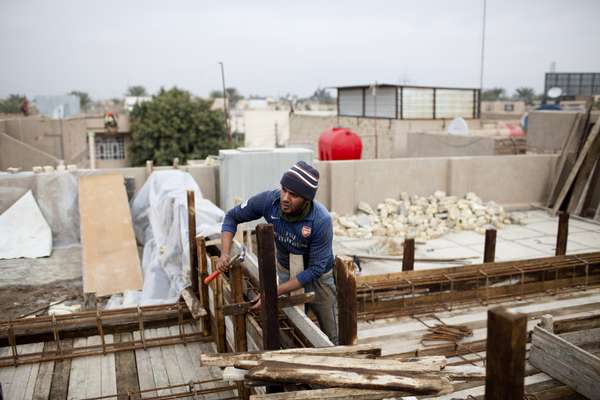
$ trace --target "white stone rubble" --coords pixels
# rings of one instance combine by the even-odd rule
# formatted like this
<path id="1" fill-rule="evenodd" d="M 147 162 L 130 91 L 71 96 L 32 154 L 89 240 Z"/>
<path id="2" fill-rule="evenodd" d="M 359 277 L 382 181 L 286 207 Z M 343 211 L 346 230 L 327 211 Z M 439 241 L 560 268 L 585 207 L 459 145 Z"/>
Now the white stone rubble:
<path id="1" fill-rule="evenodd" d="M 339 216 L 335 213 L 331 213 L 333 221 L 334 235 L 365 239 L 376 237 L 383 237 L 400 239 L 413 238 L 418 242 L 422 242 L 432 239 L 438 238 L 451 231 L 470 230 L 484 235 L 486 228 L 493 227 L 500 229 L 509 224 L 526 224 L 525 217 L 523 213 L 507 213 L 503 207 L 492 201 L 485 203 L 475 193 L 469 192 L 462 199 L 455 196 L 448 196 L 442 191 L 437 191 L 432 195 L 425 197 L 415 195 L 411 196 L 404 192 L 400 196 L 399 200 L 388 198 L 374 209 L 368 204 L 362 201 L 358 205 L 358 213 L 353 215 Z"/>

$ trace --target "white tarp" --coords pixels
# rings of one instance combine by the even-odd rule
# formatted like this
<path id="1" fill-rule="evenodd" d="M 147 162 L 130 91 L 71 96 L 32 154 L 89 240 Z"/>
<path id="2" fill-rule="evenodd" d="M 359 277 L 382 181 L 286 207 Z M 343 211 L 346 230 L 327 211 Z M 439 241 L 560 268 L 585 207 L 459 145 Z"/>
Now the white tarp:
<path id="1" fill-rule="evenodd" d="M 187 190 L 195 191 L 196 233 L 206 237 L 220 233 L 224 212 L 210 201 L 202 197 L 202 193 L 196 182 L 189 173 L 178 170 L 154 171 L 132 200 L 131 207 L 134 229 L 138 243 L 143 246 L 142 267 L 144 283 L 142 292 L 128 292 L 123 296 L 113 297 L 107 306 L 109 308 L 122 306 L 145 305 L 172 302 L 177 300 L 182 289 L 189 285 L 189 250 L 187 208 Z"/>
<path id="2" fill-rule="evenodd" d="M 52 250 L 52 234 L 51 230 L 35 200 L 31 191 L 29 190 L 18 200 L 0 216 L 0 259 L 27 258 L 32 258 L 45 257 L 50 255 Z"/>

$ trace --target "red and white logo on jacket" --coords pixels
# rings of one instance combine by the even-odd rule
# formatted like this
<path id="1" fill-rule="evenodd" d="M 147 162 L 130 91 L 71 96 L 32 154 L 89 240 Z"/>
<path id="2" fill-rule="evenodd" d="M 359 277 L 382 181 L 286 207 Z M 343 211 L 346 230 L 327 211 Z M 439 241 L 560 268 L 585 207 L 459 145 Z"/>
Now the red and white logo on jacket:
<path id="1" fill-rule="evenodd" d="M 311 233 L 311 227 L 309 226 L 303 226 L 302 229 L 302 236 L 305 238 L 309 237 Z"/>

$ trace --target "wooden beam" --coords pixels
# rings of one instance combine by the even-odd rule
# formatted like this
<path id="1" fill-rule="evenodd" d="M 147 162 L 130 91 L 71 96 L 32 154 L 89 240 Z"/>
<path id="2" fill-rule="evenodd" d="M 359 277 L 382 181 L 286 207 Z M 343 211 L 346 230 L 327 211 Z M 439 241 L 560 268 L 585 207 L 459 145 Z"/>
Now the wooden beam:
<path id="1" fill-rule="evenodd" d="M 338 332 L 340 345 L 357 345 L 357 297 L 356 278 L 354 272 L 354 264 L 352 259 L 348 257 L 336 257 L 335 264 L 335 271 L 337 292 L 338 314 Z"/>
<path id="2" fill-rule="evenodd" d="M 371 370 L 351 369 L 342 367 L 333 369 L 324 367 L 305 366 L 301 364 L 272 361 L 265 361 L 259 366 L 248 371 L 247 379 L 281 383 L 295 383 L 314 384 L 326 386 L 367 389 L 402 390 L 417 394 L 439 394 L 452 392 L 453 388 L 449 380 L 440 376 L 425 374 L 417 376 L 406 376 L 401 373 L 385 372 L 375 372 Z"/>
<path id="3" fill-rule="evenodd" d="M 556 253 L 555 251 L 555 256 L 566 255 L 568 236 L 569 218 L 569 214 L 566 212 L 559 212 L 559 220 L 557 236 Z"/>
<path id="4" fill-rule="evenodd" d="M 563 204 L 567 198 L 568 195 L 584 161 L 588 156 L 600 133 L 600 117 L 594 125 L 583 146 L 572 169 L 569 174 L 565 183 L 562 188 L 552 209 L 552 212 L 555 216 L 558 211 L 562 209 Z"/>
<path id="5" fill-rule="evenodd" d="M 190 277 L 192 290 L 196 297 L 200 296 L 199 289 L 198 260 L 196 234 L 196 221 L 195 198 L 195 194 L 193 190 L 187 190 L 187 197 L 188 219 L 188 233 L 189 249 L 190 271 Z"/>
<path id="6" fill-rule="evenodd" d="M 208 260 L 206 252 L 205 237 L 196 237 L 197 249 L 197 253 L 199 272 L 199 297 L 201 305 L 207 312 L 207 315 L 202 320 L 202 334 L 206 336 L 211 336 L 211 319 L 209 301 L 208 285 L 204 284 L 204 280 L 208 275 Z"/>
<path id="7" fill-rule="evenodd" d="M 415 243 L 414 238 L 407 238 L 404 241 L 403 248 L 402 271 L 410 271 L 414 270 Z"/>
<path id="8" fill-rule="evenodd" d="M 258 253 L 259 280 L 262 299 L 261 310 L 261 317 L 263 333 L 263 346 L 265 350 L 275 350 L 281 347 L 279 332 L 279 322 L 277 316 L 277 297 L 276 270 L 274 235 L 273 225 L 267 224 L 258 224 L 256 229 Z"/>
<path id="9" fill-rule="evenodd" d="M 118 400 L 128 400 L 128 392 L 132 392 L 139 391 L 139 386 L 135 351 L 123 351 L 115 353 L 115 362 L 116 382 L 118 397 L 117 395 Z M 118 343 L 123 342 L 127 343 L 132 341 L 133 337 L 131 333 L 114 334 L 114 341 L 118 347 Z"/>
<path id="10" fill-rule="evenodd" d="M 527 334 L 527 315 L 511 312 L 501 306 L 488 310 L 486 358 L 486 373 L 485 396 L 486 400 L 522 399 L 524 395 L 524 381 Z"/>
<path id="11" fill-rule="evenodd" d="M 193 318 L 197 320 L 208 315 L 207 311 L 202 307 L 199 300 L 196 296 L 191 287 L 187 287 L 182 290 L 181 295 L 185 303 Z"/>
<path id="12" fill-rule="evenodd" d="M 222 309 L 223 307 L 223 277 L 220 275 L 211 282 L 213 294 L 214 310 L 214 316 L 213 320 L 214 324 L 213 330 L 214 334 L 214 339 L 219 353 L 223 353 L 227 352 L 226 341 L 226 334 L 225 321 Z M 217 257 L 213 256 L 211 259 L 211 270 L 216 270 Z"/>
<path id="13" fill-rule="evenodd" d="M 234 316 L 234 342 L 236 352 L 243 352 L 247 351 L 246 322 L 245 313 L 239 313 Z M 230 269 L 230 275 L 232 296 L 232 300 L 238 304 L 243 302 L 243 275 L 241 263 L 235 262 Z M 226 315 L 225 309 L 223 309 L 223 314 Z"/>
<path id="14" fill-rule="evenodd" d="M 584 396 L 591 399 L 600 399 L 600 358 L 586 351 L 564 339 L 539 327 L 535 327 L 532 336 L 532 344 L 529 359 L 530 364 L 563 383 Z"/>
<path id="15" fill-rule="evenodd" d="M 486 263 L 494 262 L 495 260 L 496 237 L 496 233 L 497 233 L 496 229 L 487 229 L 485 232 L 485 238 L 484 255 L 483 262 Z"/>
<path id="16" fill-rule="evenodd" d="M 337 400 L 380 400 L 392 398 L 400 398 L 409 394 L 405 392 L 358 389 L 326 388 L 328 389 L 303 390 L 290 392 L 270 394 L 258 394 L 250 397 L 251 400 L 312 400 L 316 399 Z"/>
<path id="17" fill-rule="evenodd" d="M 201 355 L 202 364 L 208 366 L 213 366 L 222 368 L 234 366 L 243 360 L 252 360 L 256 361 L 261 360 L 265 357 L 278 354 L 283 355 L 327 355 L 343 357 L 367 358 L 381 355 L 381 346 L 374 344 L 362 344 L 353 346 L 339 346 L 320 348 L 298 348 L 269 351 L 260 351 L 237 353 L 220 354 L 214 353 L 206 353 Z M 436 358 L 428 357 L 430 363 L 439 363 Z"/>
<path id="18" fill-rule="evenodd" d="M 283 296 L 278 299 L 277 305 L 278 309 L 283 309 L 285 308 L 312 302 L 314 300 L 315 294 L 314 292 L 309 292 L 300 294 L 288 296 Z M 243 302 L 239 303 L 227 304 L 223 306 L 223 311 L 224 315 L 242 315 L 248 313 L 251 308 L 255 303 L 251 302 Z"/>
<path id="19" fill-rule="evenodd" d="M 600 151 L 600 136 L 598 136 L 592 145 L 586 156 L 576 177 L 570 197 L 569 203 L 567 209 L 568 212 L 574 214 L 580 214 L 585 199 L 585 195 L 587 190 L 589 181 L 592 177 L 592 173 L 595 165 L 599 157 Z M 600 123 L 598 120 L 596 124 Z"/>

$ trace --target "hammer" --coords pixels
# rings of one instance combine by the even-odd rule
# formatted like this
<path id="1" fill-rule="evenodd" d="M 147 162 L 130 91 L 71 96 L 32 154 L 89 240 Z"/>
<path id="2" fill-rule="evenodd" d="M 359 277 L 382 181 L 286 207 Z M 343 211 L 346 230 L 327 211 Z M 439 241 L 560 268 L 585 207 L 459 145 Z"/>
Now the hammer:
<path id="1" fill-rule="evenodd" d="M 246 253 L 246 249 L 245 246 L 242 246 L 240 253 L 235 256 L 231 259 L 227 265 L 228 267 L 232 265 L 234 262 L 238 261 L 243 262 L 245 258 Z M 203 281 L 206 286 L 208 284 L 218 276 L 222 273 L 218 270 L 213 272 L 208 276 Z"/>

